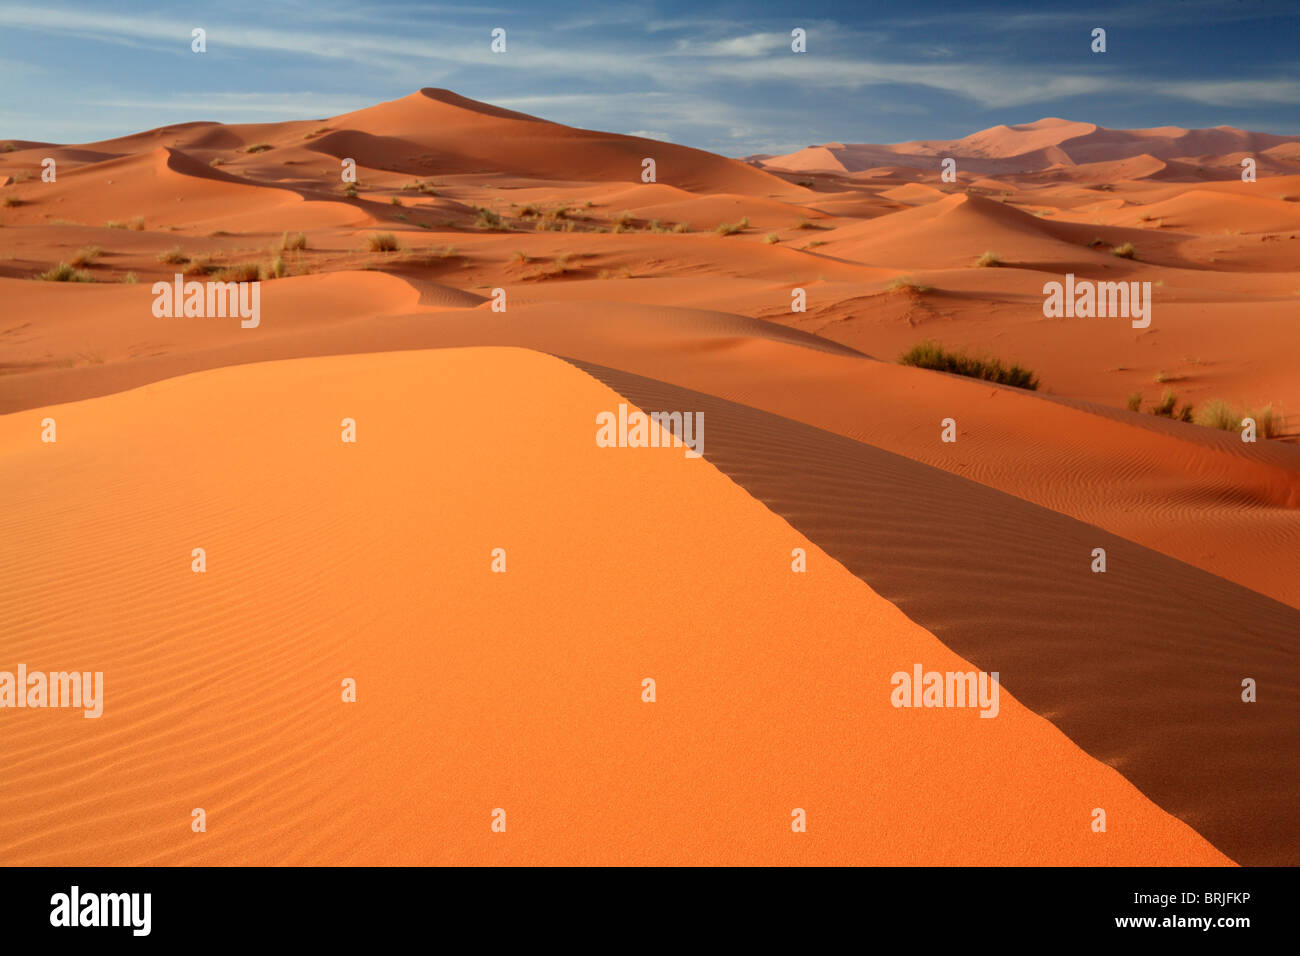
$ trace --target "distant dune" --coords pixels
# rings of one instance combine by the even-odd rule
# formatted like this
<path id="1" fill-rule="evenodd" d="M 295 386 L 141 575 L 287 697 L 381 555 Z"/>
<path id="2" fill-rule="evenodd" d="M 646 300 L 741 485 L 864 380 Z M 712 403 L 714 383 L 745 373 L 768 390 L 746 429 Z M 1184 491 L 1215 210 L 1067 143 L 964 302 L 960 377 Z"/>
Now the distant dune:
<path id="1" fill-rule="evenodd" d="M 789 154 L 754 156 L 749 159 L 771 169 L 820 172 L 855 173 L 883 164 L 935 168 L 942 157 L 954 157 L 962 169 L 983 174 L 1038 173 L 1054 169 L 1142 160 L 1125 178 L 1147 178 L 1167 169 L 1162 160 L 1180 161 L 1190 174 L 1192 166 L 1201 177 L 1233 171 L 1235 157 L 1247 154 L 1257 157 L 1260 167 L 1271 173 L 1300 172 L 1296 151 L 1300 146 L 1300 137 L 1248 132 L 1230 127 L 1190 130 L 1174 127 L 1128 130 L 1107 129 L 1093 124 L 1046 117 L 1030 124 L 992 127 L 957 140 L 918 141 L 887 145 L 833 143 L 813 146 Z"/>

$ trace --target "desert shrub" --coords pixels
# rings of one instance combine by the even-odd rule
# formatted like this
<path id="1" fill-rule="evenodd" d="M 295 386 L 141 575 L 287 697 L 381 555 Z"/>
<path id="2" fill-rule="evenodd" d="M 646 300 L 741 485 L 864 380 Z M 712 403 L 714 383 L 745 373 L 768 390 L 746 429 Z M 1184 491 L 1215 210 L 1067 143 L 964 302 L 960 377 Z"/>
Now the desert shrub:
<path id="1" fill-rule="evenodd" d="M 284 277 L 287 273 L 286 267 L 282 257 L 276 254 L 266 263 L 259 266 L 258 274 L 258 278 L 264 280 L 269 280 Z"/>
<path id="2" fill-rule="evenodd" d="M 216 277 L 219 282 L 240 282 L 255 281 L 259 279 L 261 270 L 257 262 L 234 264 L 221 270 Z"/>
<path id="3" fill-rule="evenodd" d="M 1035 391 L 1039 386 L 1039 382 L 1032 372 L 1015 363 L 1007 367 L 999 359 L 970 356 L 964 352 L 948 351 L 936 342 L 925 341 L 904 352 L 900 358 L 901 364 L 942 371 Z"/>
<path id="4" fill-rule="evenodd" d="M 1283 425 L 1283 417 L 1270 405 L 1266 405 L 1256 410 L 1235 408 L 1222 399 L 1211 399 L 1200 406 L 1193 419 L 1196 424 L 1228 431 L 1239 431 L 1243 418 L 1251 418 L 1255 420 L 1258 435 L 1267 438 L 1274 438 L 1281 434 Z"/>
<path id="5" fill-rule="evenodd" d="M 96 245 L 90 245 L 80 250 L 71 257 L 68 263 L 74 267 L 81 267 L 89 264 L 102 254 L 102 249 Z"/>
<path id="6" fill-rule="evenodd" d="M 506 231 L 510 228 L 498 213 L 485 207 L 476 207 L 475 225 L 480 228 L 498 231 Z"/>
<path id="7" fill-rule="evenodd" d="M 250 154 L 263 152 L 273 149 L 273 145 L 266 143 L 259 143 L 250 145 L 245 148 L 245 152 Z"/>
<path id="8" fill-rule="evenodd" d="M 1166 388 L 1163 393 L 1160 402 L 1148 410 L 1151 414 L 1187 422 L 1193 422 L 1193 407 L 1190 403 L 1182 405 L 1181 409 L 1176 409 L 1177 397 L 1172 389 Z"/>
<path id="9" fill-rule="evenodd" d="M 399 244 L 397 238 L 391 233 L 375 233 L 367 236 L 367 247 L 370 252 L 394 252 L 399 250 Z"/>
<path id="10" fill-rule="evenodd" d="M 61 262 L 56 266 L 37 276 L 40 280 L 62 282 L 93 282 L 94 279 L 89 272 L 78 270 L 66 262 Z"/>
<path id="11" fill-rule="evenodd" d="M 889 292 L 910 293 L 923 293 L 931 291 L 932 287 L 918 283 L 909 276 L 893 278 L 888 287 Z"/>
<path id="12" fill-rule="evenodd" d="M 291 236 L 287 231 L 283 235 L 280 246 L 280 250 L 289 251 L 305 250 L 307 247 L 307 239 L 304 232 L 299 232 Z"/>
<path id="13" fill-rule="evenodd" d="M 184 254 L 179 246 L 175 246 L 160 253 L 156 257 L 158 262 L 166 264 L 182 265 L 190 262 L 190 257 Z"/>
<path id="14" fill-rule="evenodd" d="M 998 255 L 991 251 L 985 251 L 975 262 L 975 267 L 998 267 L 1002 265 L 1002 261 Z"/>
<path id="15" fill-rule="evenodd" d="M 1130 241 L 1123 244 L 1113 249 L 1112 254 L 1118 257 L 1130 259 L 1136 258 L 1136 250 L 1134 246 Z"/>
<path id="16" fill-rule="evenodd" d="M 217 271 L 217 267 L 212 261 L 211 257 L 205 253 L 191 258 L 184 270 L 186 274 L 207 275 L 213 272 Z"/>

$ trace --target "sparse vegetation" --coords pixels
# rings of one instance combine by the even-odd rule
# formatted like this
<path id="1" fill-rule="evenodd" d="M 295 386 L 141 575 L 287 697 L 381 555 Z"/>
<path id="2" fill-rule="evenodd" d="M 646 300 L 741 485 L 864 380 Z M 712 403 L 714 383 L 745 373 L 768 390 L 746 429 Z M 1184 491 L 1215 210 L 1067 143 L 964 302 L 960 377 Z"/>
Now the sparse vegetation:
<path id="1" fill-rule="evenodd" d="M 801 230 L 810 230 L 823 229 L 828 228 L 818 223 L 815 223 L 801 216 L 793 228 Z"/>
<path id="2" fill-rule="evenodd" d="M 991 251 L 985 251 L 982 255 L 978 257 L 975 263 L 975 267 L 998 267 L 1002 265 L 1002 261 L 998 255 Z"/>
<path id="3" fill-rule="evenodd" d="M 6 142 L 3 147 L 3 152 L 8 153 L 13 152 L 18 150 L 17 145 L 12 142 Z"/>
<path id="4" fill-rule="evenodd" d="M 1132 242 L 1127 242 L 1113 249 L 1112 254 L 1118 257 L 1132 259 L 1136 259 L 1136 250 Z"/>
<path id="5" fill-rule="evenodd" d="M 287 273 L 286 267 L 282 257 L 279 255 L 275 255 L 266 263 L 259 266 L 258 271 L 258 278 L 262 280 L 270 280 L 284 277 Z"/>
<path id="6" fill-rule="evenodd" d="M 927 340 L 904 352 L 900 357 L 901 364 L 951 373 L 1035 391 L 1040 383 L 1033 373 L 1017 364 L 1007 366 L 997 359 L 970 356 L 963 351 L 948 351 L 937 343 Z"/>
<path id="7" fill-rule="evenodd" d="M 80 250 L 70 258 L 69 264 L 78 268 L 88 265 L 95 259 L 102 254 L 102 249 L 96 245 L 90 245 Z"/>
<path id="8" fill-rule="evenodd" d="M 770 244 L 775 244 L 780 242 L 780 238 L 778 234 L 774 233 L 768 233 L 764 239 L 765 243 Z"/>
<path id="9" fill-rule="evenodd" d="M 323 126 L 315 129 L 305 134 L 303 139 L 311 139 L 326 132 L 330 131 L 331 127 Z"/>
<path id="10" fill-rule="evenodd" d="M 218 167 L 226 164 L 228 162 L 224 158 L 218 157 L 214 157 L 210 162 L 210 166 L 214 167 Z"/>
<path id="11" fill-rule="evenodd" d="M 93 278 L 89 272 L 78 270 L 65 261 L 37 276 L 41 281 L 71 282 L 94 282 Z"/>
<path id="12" fill-rule="evenodd" d="M 203 254 L 191 258 L 184 270 L 185 274 L 207 275 L 213 272 L 217 271 L 217 267 L 212 261 L 210 256 Z"/>
<path id="13" fill-rule="evenodd" d="M 679 222 L 674 225 L 671 232 L 678 233 L 686 233 L 690 231 L 690 224 L 687 222 Z"/>
<path id="14" fill-rule="evenodd" d="M 747 216 L 736 223 L 721 223 L 716 227 L 715 232 L 721 236 L 730 236 L 741 232 L 745 229 L 749 227 L 749 221 Z"/>
<path id="15" fill-rule="evenodd" d="M 888 291 L 892 293 L 907 293 L 922 294 L 931 291 L 933 287 L 916 282 L 909 276 L 897 277 L 891 281 L 888 287 Z"/>
<path id="16" fill-rule="evenodd" d="M 1276 438 L 1282 433 L 1283 419 L 1270 404 L 1256 410 L 1246 409 L 1238 410 L 1222 399 L 1211 399 L 1200 406 L 1193 419 L 1196 424 L 1228 431 L 1237 431 L 1241 429 L 1243 419 L 1250 418 L 1255 421 L 1258 436 L 1265 438 Z"/>
<path id="17" fill-rule="evenodd" d="M 303 232 L 299 232 L 291 236 L 287 231 L 283 235 L 279 248 L 283 251 L 292 251 L 305 250 L 307 247 L 307 238 Z"/>
<path id="18" fill-rule="evenodd" d="M 394 252 L 398 251 L 400 247 L 397 238 L 391 233 L 372 233 L 367 238 L 367 247 L 370 252 Z"/>
<path id="19" fill-rule="evenodd" d="M 1166 388 L 1163 393 L 1160 402 L 1149 409 L 1150 413 L 1160 417 L 1164 417 L 1185 422 L 1193 422 L 1193 406 L 1189 403 L 1176 410 L 1177 398 L 1176 394 L 1172 389 Z"/>
<path id="20" fill-rule="evenodd" d="M 390 204 L 396 206 L 400 207 L 404 205 L 401 198 L 395 195 L 390 198 Z"/>
<path id="21" fill-rule="evenodd" d="M 475 207 L 476 216 L 475 225 L 479 228 L 495 231 L 509 231 L 509 226 L 498 213 L 485 207 Z"/>
<path id="22" fill-rule="evenodd" d="M 618 215 L 614 221 L 614 225 L 623 229 L 630 228 L 634 222 L 634 218 L 630 211 L 625 210 Z M 616 231 L 620 231 L 616 227 Z"/>
<path id="23" fill-rule="evenodd" d="M 1133 392 L 1128 398 L 1126 404 L 1127 409 L 1131 411 L 1136 412 L 1140 410 L 1141 402 L 1141 392 Z"/>
<path id="24" fill-rule="evenodd" d="M 144 228 L 144 219 L 140 215 L 130 220 L 126 221 L 110 220 L 106 222 L 106 227 L 116 229 L 129 229 L 133 231 L 142 231 Z"/>
<path id="25" fill-rule="evenodd" d="M 248 262 L 229 266 L 221 270 L 216 277 L 219 282 L 245 282 L 258 280 L 260 276 L 260 268 L 257 262 Z"/>
<path id="26" fill-rule="evenodd" d="M 138 278 L 134 271 L 128 271 L 121 280 L 125 284 L 138 284 Z"/>
<path id="27" fill-rule="evenodd" d="M 11 208 L 19 206 L 23 204 L 23 200 L 11 195 L 6 195 L 3 200 L 3 204 L 5 208 Z"/>
<path id="28" fill-rule="evenodd" d="M 164 264 L 183 265 L 190 261 L 190 257 L 184 254 L 179 246 L 175 246 L 170 249 L 162 252 L 157 255 L 157 261 Z"/>
<path id="29" fill-rule="evenodd" d="M 271 144 L 265 143 L 259 143 L 250 145 L 245 148 L 245 152 L 251 154 L 268 151 L 274 148 Z"/>

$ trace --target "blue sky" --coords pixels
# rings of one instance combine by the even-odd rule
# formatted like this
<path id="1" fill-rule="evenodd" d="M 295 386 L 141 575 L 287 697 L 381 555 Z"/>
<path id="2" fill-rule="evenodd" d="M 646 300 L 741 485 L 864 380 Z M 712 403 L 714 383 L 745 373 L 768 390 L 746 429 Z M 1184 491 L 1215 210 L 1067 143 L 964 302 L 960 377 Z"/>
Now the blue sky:
<path id="1" fill-rule="evenodd" d="M 866 2 L 818 3 L 609 2 L 466 5 L 299 0 L 254 2 L 0 2 L 0 137 L 82 143 L 182 121 L 262 122 L 322 118 L 434 86 L 571 125 L 651 136 L 735 156 L 791 150 L 822 141 L 881 142 L 959 137 L 986 127 L 1058 116 L 1117 127 L 1230 125 L 1275 133 L 1300 134 L 1300 4 L 1292 0 L 1151 0 L 1123 3 Z M 1091 29 L 1107 29 L 1108 53 L 1089 52 Z M 206 28 L 208 53 L 190 51 L 190 29 Z M 808 53 L 790 52 L 790 30 L 807 30 Z M 490 32 L 507 29 L 507 53 L 490 52 Z"/>

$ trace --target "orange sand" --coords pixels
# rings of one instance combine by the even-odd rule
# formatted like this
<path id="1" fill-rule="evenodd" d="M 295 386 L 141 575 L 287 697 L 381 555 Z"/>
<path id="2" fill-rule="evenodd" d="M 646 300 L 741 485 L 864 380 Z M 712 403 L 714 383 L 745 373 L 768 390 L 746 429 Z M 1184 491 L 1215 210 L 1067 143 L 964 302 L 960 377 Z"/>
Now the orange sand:
<path id="1" fill-rule="evenodd" d="M 1218 864 L 1227 859 L 1003 691 L 995 720 L 968 710 L 899 710 L 889 706 L 889 675 L 916 662 L 940 671 L 972 668 L 704 462 L 672 450 L 598 449 L 593 416 L 623 398 L 558 360 L 523 350 L 470 349 L 297 360 L 202 372 L 103 398 L 0 417 L 8 490 L 23 506 L 4 514 L 7 661 L 103 669 L 107 704 L 98 722 L 58 710 L 7 713 L 0 804 L 0 861 L 9 864 L 266 863 L 898 863 Z M 58 421 L 58 445 L 40 445 L 32 422 L 49 415 Z M 358 420 L 358 444 L 339 441 L 340 417 Z M 341 678 L 358 680 L 358 703 L 339 702 Z M 808 574 L 790 572 L 791 548 L 808 550 Z M 208 548 L 207 574 L 190 572 L 193 546 Z M 489 572 L 491 548 L 507 548 L 507 573 Z M 641 678 L 657 679 L 658 702 L 640 702 Z M 207 810 L 208 832 L 190 832 L 191 808 Z M 1092 808 L 1107 810 L 1108 833 L 1090 832 Z M 808 811 L 808 833 L 791 833 L 791 810 Z M 506 809 L 507 833 L 491 833 L 490 812 Z"/>

